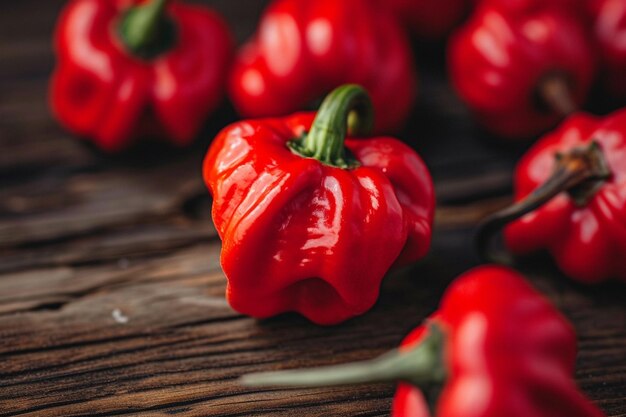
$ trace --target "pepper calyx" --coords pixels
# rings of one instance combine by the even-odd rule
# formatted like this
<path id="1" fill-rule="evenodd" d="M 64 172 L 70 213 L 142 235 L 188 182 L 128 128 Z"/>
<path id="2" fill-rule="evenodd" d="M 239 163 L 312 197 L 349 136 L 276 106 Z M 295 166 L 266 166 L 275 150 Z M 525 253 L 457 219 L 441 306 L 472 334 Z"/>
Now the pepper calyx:
<path id="1" fill-rule="evenodd" d="M 585 206 L 606 181 L 611 178 L 612 174 L 601 147 L 597 141 L 592 140 L 588 147 L 573 149 L 571 153 L 558 153 L 555 155 L 559 165 L 565 165 L 569 171 L 578 170 L 583 171 L 580 181 L 572 180 L 571 186 L 566 190 L 576 205 L 580 207 Z M 567 165 L 582 164 L 580 168 Z"/>
<path id="2" fill-rule="evenodd" d="M 291 140 L 287 144 L 291 151 L 301 156 L 317 159 L 324 164 L 345 169 L 357 168 L 361 164 L 345 149 L 344 142 L 348 132 L 353 135 L 368 135 L 373 127 L 374 113 L 371 99 L 363 87 L 353 84 L 346 84 L 337 88 L 327 95 L 320 107 L 309 131 L 304 134 L 299 138 Z"/>
<path id="3" fill-rule="evenodd" d="M 131 7 L 124 13 L 118 25 L 118 33 L 126 49 L 133 55 L 141 59 L 148 60 L 152 59 L 172 48 L 176 39 L 176 28 L 174 22 L 167 16 L 165 12 L 167 0 L 150 0 L 139 5 Z"/>

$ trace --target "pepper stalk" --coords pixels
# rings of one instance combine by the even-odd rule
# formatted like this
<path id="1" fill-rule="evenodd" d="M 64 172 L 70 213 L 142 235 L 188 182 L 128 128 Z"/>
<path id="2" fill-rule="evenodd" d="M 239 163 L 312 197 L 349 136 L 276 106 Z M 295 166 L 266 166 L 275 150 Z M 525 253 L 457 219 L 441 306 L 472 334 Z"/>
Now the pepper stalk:
<path id="1" fill-rule="evenodd" d="M 169 49 L 174 44 L 175 32 L 173 22 L 166 16 L 166 8 L 168 0 L 149 0 L 142 4 L 129 8 L 124 15 L 120 22 L 119 29 L 119 34 L 123 43 L 132 54 L 143 59 L 149 59 L 153 58 Z"/>
<path id="2" fill-rule="evenodd" d="M 240 381 L 243 385 L 250 386 L 319 387 L 324 386 L 401 381 L 409 383 L 421 389 L 426 394 L 439 391 L 446 379 L 447 371 L 444 361 L 444 353 L 445 334 L 437 324 L 429 323 L 427 336 L 416 346 L 406 349 L 394 349 L 372 360 L 339 365 L 315 368 L 307 370 L 289 370 L 248 374 L 241 377 Z M 436 398 L 429 398 L 429 403 L 433 408 Z"/>
<path id="3" fill-rule="evenodd" d="M 476 243 L 479 254 L 485 261 L 510 264 L 511 260 L 509 254 L 492 252 L 490 245 L 493 237 L 507 224 L 542 206 L 562 192 L 567 192 L 577 206 L 583 207 L 611 176 L 611 171 L 601 147 L 598 142 L 592 140 L 589 145 L 573 148 L 567 152 L 555 154 L 556 163 L 552 175 L 540 186 L 522 200 L 487 217 L 479 224 L 476 234 Z"/>
<path id="4" fill-rule="evenodd" d="M 358 161 L 346 152 L 344 142 L 348 132 L 353 135 L 368 135 L 372 130 L 374 123 L 374 109 L 368 93 L 363 87 L 355 84 L 347 84 L 339 87 L 329 93 L 322 103 L 312 124 L 310 131 L 302 137 L 288 142 L 289 148 L 295 153 L 302 156 L 314 158 L 328 165 L 346 169 L 359 166 Z"/>

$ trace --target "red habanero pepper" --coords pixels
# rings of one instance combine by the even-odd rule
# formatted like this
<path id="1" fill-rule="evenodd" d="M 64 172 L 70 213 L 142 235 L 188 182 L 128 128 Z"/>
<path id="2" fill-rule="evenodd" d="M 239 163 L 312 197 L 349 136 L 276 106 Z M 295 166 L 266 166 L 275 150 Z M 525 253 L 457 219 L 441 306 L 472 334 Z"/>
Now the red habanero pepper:
<path id="1" fill-rule="evenodd" d="M 410 31 L 415 33 L 420 37 L 428 39 L 437 39 L 446 36 L 456 25 L 460 23 L 468 10 L 470 5 L 468 0 L 440 0 L 436 1 L 428 0 L 378 0 L 383 4 L 390 8 L 398 18 Z"/>
<path id="2" fill-rule="evenodd" d="M 599 48 L 601 60 L 606 76 L 607 91 L 622 98 L 626 98 L 626 1 L 622 0 L 592 0 L 592 5 L 594 18 L 593 28 L 594 36 Z"/>
<path id="3" fill-rule="evenodd" d="M 438 310 L 423 324 L 410 333 L 399 348 L 371 361 L 308 370 L 296 370 L 244 375 L 242 383 L 253 386 L 318 386 L 388 381 L 399 381 L 392 407 L 392 417 L 598 417 L 605 415 L 578 390 L 572 376 L 575 367 L 576 339 L 571 325 L 546 299 L 527 284 L 521 275 L 507 268 L 495 266 L 482 266 L 469 271 L 455 280 L 445 292 Z"/>
<path id="4" fill-rule="evenodd" d="M 595 57 L 584 24 L 571 14 L 564 12 L 550 1 L 540 0 L 524 1 L 525 7 L 494 7 L 490 1 L 480 6 L 467 24 L 452 36 L 448 54 L 449 70 L 453 84 L 460 96 L 474 113 L 485 128 L 500 136 L 513 139 L 527 138 L 537 134 L 557 123 L 559 119 L 575 110 L 584 101 L 595 73 Z"/>
<path id="5" fill-rule="evenodd" d="M 541 138 L 523 157 L 517 167 L 515 177 L 515 199 L 517 203 L 487 218 L 482 225 L 477 237 L 480 250 L 489 258 L 489 238 L 503 226 L 508 224 L 505 231 L 505 244 L 514 254 L 524 254 L 546 248 L 565 274 L 581 282 L 593 283 L 612 278 L 626 280 L 626 155 L 626 111 L 624 109 L 602 118 L 583 114 L 573 115 L 557 129 Z"/>
<path id="6" fill-rule="evenodd" d="M 390 267 L 412 262 L 424 256 L 430 245 L 434 206 L 434 192 L 430 174 L 418 155 L 408 146 L 393 138 L 345 139 L 349 113 L 353 134 L 366 134 L 373 124 L 371 101 L 363 88 L 353 85 L 346 85 L 336 89 L 325 99 L 317 113 L 300 113 L 284 118 L 243 121 L 225 128 L 212 143 L 204 163 L 204 179 L 213 197 L 212 216 L 222 242 L 221 265 L 228 280 L 227 299 L 234 309 L 254 317 L 262 318 L 294 310 L 317 324 L 335 324 L 367 311 L 377 300 L 381 280 Z"/>
<path id="7" fill-rule="evenodd" d="M 370 0 L 278 0 L 273 2 L 263 14 L 256 34 L 239 52 L 230 78 L 229 91 L 234 105 L 243 116 L 251 117 L 280 116 L 304 109 L 308 104 L 321 98 L 333 88 L 346 83 L 357 83 L 367 89 L 372 98 L 376 113 L 376 132 L 386 132 L 398 130 L 406 120 L 416 96 L 417 80 L 412 54 L 406 35 L 390 11 Z"/>
<path id="8" fill-rule="evenodd" d="M 129 146 L 138 137 L 149 136 L 162 137 L 176 145 L 183 146 L 191 142 L 207 116 L 222 99 L 232 43 L 227 27 L 218 15 L 202 7 L 158 0 L 149 0 L 145 2 L 117 0 L 73 0 L 64 9 L 56 27 L 55 40 L 57 64 L 50 86 L 50 104 L 57 118 L 65 127 L 79 135 L 90 138 L 97 146 L 106 151 L 119 151 Z"/>

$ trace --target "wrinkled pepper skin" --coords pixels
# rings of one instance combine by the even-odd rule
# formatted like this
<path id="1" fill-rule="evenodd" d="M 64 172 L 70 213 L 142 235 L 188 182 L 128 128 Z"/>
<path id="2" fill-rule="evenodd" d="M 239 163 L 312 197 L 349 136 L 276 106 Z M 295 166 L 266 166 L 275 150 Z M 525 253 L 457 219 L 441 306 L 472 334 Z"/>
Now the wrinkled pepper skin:
<path id="1" fill-rule="evenodd" d="M 405 122 L 416 96 L 417 78 L 411 50 L 406 35 L 390 11 L 372 1 L 356 0 L 277 0 L 270 5 L 261 18 L 257 32 L 249 42 L 242 47 L 236 58 L 229 85 L 230 98 L 241 115 L 247 117 L 283 116 L 306 108 L 333 88 L 345 83 L 356 83 L 364 86 L 372 97 L 376 113 L 376 131 L 382 133 L 397 131 Z"/>
<path id="2" fill-rule="evenodd" d="M 447 340 L 444 350 L 449 376 L 434 406 L 435 412 L 431 414 L 420 390 L 412 385 L 400 382 L 393 401 L 392 417 L 597 417 L 605 416 L 577 388 L 572 378 L 575 366 L 576 338 L 572 327 L 550 302 L 530 286 L 519 273 L 507 268 L 494 266 L 482 266 L 469 271 L 455 280 L 445 292 L 438 310 L 427 321 L 446 330 Z M 430 330 L 425 326 L 419 326 L 403 341 L 401 349 L 410 349 L 424 340 Z"/>
<path id="3" fill-rule="evenodd" d="M 595 39 L 599 48 L 601 60 L 605 74 L 604 80 L 609 93 L 621 98 L 626 98 L 626 2 L 622 0 L 590 0 L 592 5 L 594 18 L 593 29 Z"/>
<path id="4" fill-rule="evenodd" d="M 452 36 L 448 51 L 449 72 L 456 91 L 486 129 L 501 137 L 511 139 L 525 139 L 541 133 L 555 124 L 562 116 L 541 103 L 540 87 L 543 80 L 553 75 L 562 76 L 567 83 L 573 104 L 580 106 L 588 93 L 595 71 L 595 56 L 585 27 L 573 14 L 565 13 L 554 2 L 541 0 L 528 0 L 521 2 L 487 1 L 478 8 L 470 20 Z"/>
<path id="5" fill-rule="evenodd" d="M 313 158 L 305 158 L 291 152 L 286 142 L 299 137 L 310 128 L 315 114 L 300 113 L 281 119 L 263 119 L 239 122 L 225 128 L 212 143 L 204 163 L 204 179 L 213 197 L 212 216 L 222 242 L 221 264 L 227 278 L 227 299 L 235 310 L 261 319 L 289 311 L 297 311 L 317 324 L 334 324 L 363 313 L 376 302 L 382 277 L 392 265 L 403 265 L 423 257 L 429 248 L 434 208 L 434 190 L 429 172 L 417 154 L 405 144 L 393 138 L 347 139 L 345 145 L 360 163 L 360 167 L 347 170 L 326 165 Z"/>
<path id="6" fill-rule="evenodd" d="M 170 49 L 151 59 L 142 59 L 129 52 L 118 35 L 118 23 L 128 8 L 140 2 L 117 0 L 72 0 L 64 9 L 57 24 L 54 43 L 57 61 L 50 87 L 50 106 L 60 123 L 75 134 L 88 138 L 101 149 L 111 152 L 119 151 L 130 146 L 137 137 L 161 137 L 174 145 L 183 146 L 191 142 L 209 113 L 218 105 L 221 100 L 233 43 L 225 24 L 219 16 L 203 7 L 171 2 L 166 7 L 166 15 L 175 27 L 175 41 Z"/>
<path id="7" fill-rule="evenodd" d="M 429 40 L 434 40 L 442 38 L 449 34 L 454 27 L 460 23 L 465 16 L 469 8 L 468 0 L 440 0 L 436 1 L 428 0 L 379 0 L 379 2 L 389 7 L 406 27 L 410 31 L 419 37 Z"/>
<path id="8" fill-rule="evenodd" d="M 507 226 L 505 230 L 505 239 L 507 246 L 512 253 L 523 254 L 545 249 L 552 255 L 560 269 L 567 275 L 583 283 L 595 283 L 611 278 L 626 280 L 626 264 L 624 260 L 626 253 L 626 110 L 621 110 L 603 118 L 580 113 L 571 117 L 557 129 L 541 138 L 523 157 L 516 168 L 515 179 L 515 199 L 519 201 L 545 182 L 552 173 L 556 152 L 565 152 L 593 140 L 599 144 L 612 174 L 583 206 L 577 206 L 567 193 L 561 193 L 542 206 Z"/>

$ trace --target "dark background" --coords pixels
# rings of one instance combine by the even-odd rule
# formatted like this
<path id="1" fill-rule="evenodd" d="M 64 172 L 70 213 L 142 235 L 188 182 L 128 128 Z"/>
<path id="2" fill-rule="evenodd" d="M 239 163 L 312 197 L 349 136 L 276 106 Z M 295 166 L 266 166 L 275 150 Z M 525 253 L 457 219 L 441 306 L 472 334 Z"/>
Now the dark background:
<path id="1" fill-rule="evenodd" d="M 200 163 L 210 141 L 220 128 L 238 117 L 226 102 L 210 119 L 192 149 L 173 151 L 164 147 L 144 146 L 118 157 L 105 156 L 63 131 L 50 116 L 46 101 L 47 82 L 54 63 L 50 38 L 61 1 L 25 0 L 0 4 L 0 416 L 28 414 L 44 416 L 121 415 L 249 416 L 254 415 L 317 416 L 387 416 L 394 386 L 386 385 L 288 391 L 243 389 L 233 379 L 246 372 L 344 362 L 369 358 L 397 345 L 404 335 L 435 309 L 443 289 L 456 275 L 477 263 L 470 236 L 477 219 L 509 201 L 513 164 L 528 144 L 505 144 L 480 130 L 446 83 L 443 44 L 415 44 L 421 91 L 408 127 L 399 136 L 418 150 L 433 173 L 439 202 L 432 253 L 419 264 L 386 277 L 378 304 L 367 314 L 335 327 L 318 327 L 292 314 L 260 322 L 234 313 L 223 300 L 224 278 L 219 266 L 219 243 L 210 220 L 210 201 L 200 177 Z M 580 350 L 576 378 L 583 390 L 610 416 L 626 416 L 626 299 L 623 284 L 609 283 L 593 287 L 580 286 L 560 275 L 547 255 L 523 259 L 516 266 L 572 320 L 578 333 Z M 250 34 L 266 1 L 234 0 L 205 2 L 224 14 L 240 42 Z M 617 105 L 597 90 L 587 108 L 603 114 Z"/>

